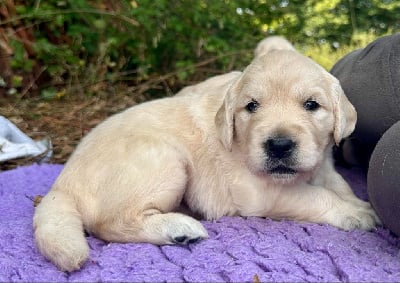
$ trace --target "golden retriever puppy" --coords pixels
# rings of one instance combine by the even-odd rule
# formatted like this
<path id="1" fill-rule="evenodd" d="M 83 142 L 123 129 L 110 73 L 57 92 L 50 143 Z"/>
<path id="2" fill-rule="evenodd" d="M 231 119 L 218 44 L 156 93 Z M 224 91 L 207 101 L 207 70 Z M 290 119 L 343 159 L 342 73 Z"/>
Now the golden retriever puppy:
<path id="1" fill-rule="evenodd" d="M 34 216 L 34 233 L 38 247 L 42 254 L 63 270 L 71 271 L 79 268 L 88 257 L 89 249 L 83 230 L 107 241 L 124 242 L 147 242 L 159 245 L 192 243 L 207 237 L 207 232 L 199 221 L 179 211 L 182 204 L 205 219 L 216 219 L 225 215 L 256 216 L 331 224 L 342 229 L 372 229 L 379 220 L 369 204 L 356 198 L 343 178 L 334 170 L 330 148 L 353 131 L 357 114 L 347 99 L 336 79 L 313 61 L 298 53 L 290 44 L 283 48 L 271 48 L 264 46 L 251 63 L 243 72 L 234 72 L 212 78 L 194 86 L 186 88 L 178 95 L 141 104 L 109 118 L 91 131 L 78 146 L 49 192 L 37 207 Z M 271 43 L 284 42 L 280 37 Z"/>

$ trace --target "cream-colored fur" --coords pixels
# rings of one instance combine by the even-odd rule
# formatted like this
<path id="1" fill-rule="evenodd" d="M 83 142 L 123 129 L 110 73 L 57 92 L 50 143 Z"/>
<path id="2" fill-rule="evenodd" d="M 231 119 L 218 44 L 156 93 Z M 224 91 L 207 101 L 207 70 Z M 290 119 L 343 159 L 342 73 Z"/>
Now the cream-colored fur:
<path id="1" fill-rule="evenodd" d="M 36 209 L 34 217 L 34 231 L 37 244 L 42 254 L 63 270 L 71 271 L 79 268 L 88 257 L 89 248 L 84 235 L 85 230 L 107 241 L 126 242 L 148 242 L 156 244 L 187 244 L 207 237 L 207 232 L 199 221 L 179 212 L 182 203 L 205 219 L 216 219 L 225 215 L 255 216 L 327 223 L 343 229 L 372 229 L 379 220 L 369 204 L 356 198 L 346 182 L 334 169 L 331 154 L 331 147 L 353 131 L 356 120 L 356 112 L 344 94 L 337 80 L 316 63 L 299 53 L 283 38 L 262 42 L 283 48 L 259 47 L 255 59 L 243 72 L 235 72 L 215 77 L 182 90 L 178 95 L 141 104 L 111 117 L 96 127 L 84 138 L 71 157 L 52 188 Z"/>

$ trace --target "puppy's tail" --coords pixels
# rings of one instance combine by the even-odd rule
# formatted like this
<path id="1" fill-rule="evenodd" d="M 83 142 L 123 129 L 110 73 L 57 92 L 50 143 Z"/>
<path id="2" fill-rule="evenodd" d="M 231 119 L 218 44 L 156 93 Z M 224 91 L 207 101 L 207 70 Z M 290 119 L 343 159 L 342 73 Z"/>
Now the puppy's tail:
<path id="1" fill-rule="evenodd" d="M 44 197 L 36 208 L 33 221 L 35 238 L 38 247 L 41 253 L 49 260 L 59 267 L 62 271 L 72 271 L 80 268 L 81 264 L 89 257 L 89 247 L 84 235 L 83 224 L 79 213 L 72 197 L 66 193 L 58 190 L 52 190 Z"/>
<path id="2" fill-rule="evenodd" d="M 278 36 L 271 36 L 266 38 L 259 42 L 254 52 L 255 57 L 256 57 L 267 54 L 273 50 L 290 50 L 295 51 L 294 47 L 289 41 L 282 37 Z"/>

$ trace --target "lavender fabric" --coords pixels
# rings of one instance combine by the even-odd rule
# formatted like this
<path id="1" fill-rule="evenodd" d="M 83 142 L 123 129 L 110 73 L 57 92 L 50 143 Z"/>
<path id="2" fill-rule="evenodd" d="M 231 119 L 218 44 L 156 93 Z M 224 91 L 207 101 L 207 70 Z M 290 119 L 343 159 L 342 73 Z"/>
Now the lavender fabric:
<path id="1" fill-rule="evenodd" d="M 81 270 L 73 273 L 60 272 L 40 255 L 35 245 L 32 233 L 32 219 L 34 208 L 31 199 L 37 195 L 46 193 L 62 169 L 62 165 L 31 165 L 0 173 L 0 281 L 25 282 L 95 282 L 244 282 L 270 281 L 281 282 L 319 281 L 332 282 L 400 282 L 400 240 L 383 227 L 371 232 L 357 230 L 349 232 L 342 231 L 328 225 L 273 220 L 254 217 L 245 218 L 237 217 L 224 217 L 216 221 L 203 221 L 209 233 L 209 239 L 185 247 L 177 246 L 157 246 L 149 244 L 130 244 L 108 243 L 89 236 L 90 257 Z M 348 179 L 360 197 L 366 198 L 366 179 L 361 171 L 341 169 L 341 173 Z"/>

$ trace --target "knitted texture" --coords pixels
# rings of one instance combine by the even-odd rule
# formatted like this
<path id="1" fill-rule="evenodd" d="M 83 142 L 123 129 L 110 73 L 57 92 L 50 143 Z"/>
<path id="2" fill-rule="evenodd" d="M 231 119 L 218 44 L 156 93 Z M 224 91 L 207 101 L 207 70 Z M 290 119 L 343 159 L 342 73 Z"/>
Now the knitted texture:
<path id="1" fill-rule="evenodd" d="M 108 243 L 89 236 L 90 257 L 80 270 L 72 273 L 60 272 L 38 252 L 33 239 L 32 220 L 34 209 L 32 199 L 37 195 L 45 195 L 62 169 L 62 165 L 31 165 L 0 173 L 0 281 L 15 282 L 128 282 L 256 282 L 260 281 L 291 282 L 310 281 L 341 282 L 400 282 L 400 239 L 381 227 L 372 232 L 357 230 L 346 232 L 327 225 L 322 225 L 289 221 L 277 221 L 254 217 L 224 217 L 216 221 L 202 221 L 211 237 L 198 243 L 187 246 L 156 246 L 151 244 L 135 243 L 124 244 Z M 361 171 L 342 169 L 340 171 L 353 187 L 359 197 L 366 198 L 366 178 Z"/>

